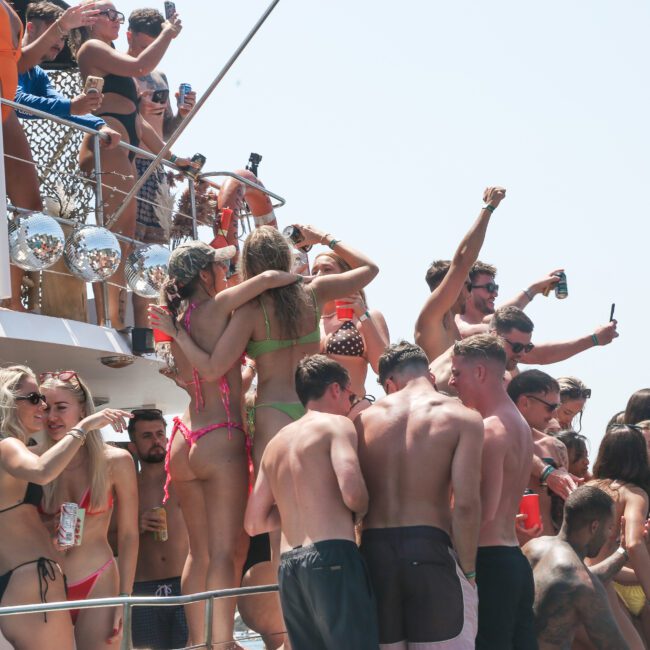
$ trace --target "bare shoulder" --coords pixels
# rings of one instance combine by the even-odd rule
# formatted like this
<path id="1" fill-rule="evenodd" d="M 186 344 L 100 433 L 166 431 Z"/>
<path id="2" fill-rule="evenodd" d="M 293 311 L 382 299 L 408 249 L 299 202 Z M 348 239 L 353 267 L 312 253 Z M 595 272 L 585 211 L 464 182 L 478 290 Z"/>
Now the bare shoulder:
<path id="1" fill-rule="evenodd" d="M 135 476 L 135 464 L 132 456 L 128 451 L 112 445 L 105 445 L 105 453 L 111 473 L 115 476 L 122 476 L 126 473 L 132 472 Z"/>

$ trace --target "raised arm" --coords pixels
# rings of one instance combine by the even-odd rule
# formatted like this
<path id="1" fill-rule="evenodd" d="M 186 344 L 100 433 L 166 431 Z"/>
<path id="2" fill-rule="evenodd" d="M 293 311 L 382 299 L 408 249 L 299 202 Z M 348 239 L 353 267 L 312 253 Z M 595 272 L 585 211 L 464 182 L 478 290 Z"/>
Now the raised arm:
<path id="1" fill-rule="evenodd" d="M 505 189 L 498 187 L 486 188 L 484 195 L 486 206 L 482 208 L 477 219 L 460 243 L 451 261 L 450 268 L 438 287 L 436 287 L 428 298 L 417 319 L 415 330 L 415 341 L 426 350 L 429 339 L 435 336 L 437 327 L 441 324 L 444 316 L 454 305 L 464 285 L 467 281 L 470 269 L 477 259 L 485 237 L 486 232 L 492 213 L 505 196 Z"/>
<path id="2" fill-rule="evenodd" d="M 244 523 L 244 527 L 247 533 L 252 537 L 259 534 L 280 528 L 280 517 L 265 469 L 264 457 L 261 465 L 253 491 L 249 498 L 245 513 Z"/>
<path id="3" fill-rule="evenodd" d="M 480 474 L 477 470 L 481 465 L 483 445 L 484 425 L 479 415 L 468 411 L 459 423 L 461 432 L 452 463 L 451 474 L 453 497 L 452 526 L 452 534 L 460 565 L 465 575 L 476 570 L 476 556 L 481 520 Z"/>
<path id="4" fill-rule="evenodd" d="M 526 288 L 521 290 L 515 297 L 499 305 L 500 308 L 510 306 L 514 306 L 523 309 L 532 302 L 535 296 L 546 291 L 550 291 L 559 281 L 557 274 L 565 269 L 556 269 L 539 280 L 533 283 Z M 487 315 L 484 321 L 489 323 L 493 315 Z"/>
<path id="5" fill-rule="evenodd" d="M 608 345 L 615 338 L 619 336 L 617 329 L 617 321 L 615 319 L 606 325 L 597 328 L 595 332 L 573 340 L 553 343 L 544 343 L 536 345 L 530 352 L 524 353 L 521 357 L 520 362 L 526 364 L 539 364 L 543 365 L 555 363 L 569 358 L 592 347 Z"/>

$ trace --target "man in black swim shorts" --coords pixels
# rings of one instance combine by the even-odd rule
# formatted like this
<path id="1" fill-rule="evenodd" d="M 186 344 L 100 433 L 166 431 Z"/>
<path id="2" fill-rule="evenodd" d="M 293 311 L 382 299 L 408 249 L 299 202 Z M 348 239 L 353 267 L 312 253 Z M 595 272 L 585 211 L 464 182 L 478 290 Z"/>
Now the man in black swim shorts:
<path id="1" fill-rule="evenodd" d="M 361 551 L 367 562 L 378 605 L 380 647 L 392 650 L 416 647 L 420 650 L 473 650 L 477 626 L 477 599 L 475 581 L 475 562 L 480 520 L 479 484 L 483 427 L 480 416 L 466 408 L 457 400 L 437 392 L 429 372 L 427 358 L 422 349 L 410 343 L 403 342 L 389 347 L 379 360 L 379 379 L 388 396 L 361 413 L 355 421 L 359 440 L 359 457 L 369 493 L 369 511 L 364 522 Z"/>

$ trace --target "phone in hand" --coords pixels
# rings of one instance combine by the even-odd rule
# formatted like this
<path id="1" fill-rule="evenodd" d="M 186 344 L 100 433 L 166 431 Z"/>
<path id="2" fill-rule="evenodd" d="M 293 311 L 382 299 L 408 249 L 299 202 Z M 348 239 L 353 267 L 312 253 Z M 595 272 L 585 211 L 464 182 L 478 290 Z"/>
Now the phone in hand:
<path id="1" fill-rule="evenodd" d="M 168 0 L 166 0 L 164 3 L 165 18 L 168 20 L 176 13 L 176 10 L 175 3 Z"/>
<path id="2" fill-rule="evenodd" d="M 88 94 L 93 93 L 101 94 L 104 84 L 104 79 L 101 77 L 93 76 L 89 75 L 86 79 L 84 87 L 84 94 Z"/>
<path id="3" fill-rule="evenodd" d="M 610 322 L 614 320 L 615 304 L 616 303 L 612 303 L 610 312 L 610 316 L 609 320 Z"/>
<path id="4" fill-rule="evenodd" d="M 169 96 L 169 89 L 160 89 L 153 92 L 151 97 L 151 101 L 155 103 L 162 104 L 166 104 L 168 100 Z"/>

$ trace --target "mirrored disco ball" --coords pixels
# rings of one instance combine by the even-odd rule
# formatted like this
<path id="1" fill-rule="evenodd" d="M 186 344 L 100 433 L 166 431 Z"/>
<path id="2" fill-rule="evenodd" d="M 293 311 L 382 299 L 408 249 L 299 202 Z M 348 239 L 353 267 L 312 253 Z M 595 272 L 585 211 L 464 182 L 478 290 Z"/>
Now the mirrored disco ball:
<path id="1" fill-rule="evenodd" d="M 48 268 L 57 262 L 64 250 L 65 238 L 62 228 L 53 218 L 40 212 L 35 212 L 9 221 L 9 244 L 11 261 L 20 268 L 30 271 L 41 271 Z"/>
<path id="2" fill-rule="evenodd" d="M 94 282 L 106 280 L 112 276 L 118 268 L 121 260 L 121 249 L 118 241 L 114 234 L 102 227 L 91 225 L 86 225 L 74 231 L 66 243 L 64 253 L 64 259 L 71 272 L 77 277 L 87 282 Z"/>
<path id="3" fill-rule="evenodd" d="M 145 298 L 154 298 L 158 297 L 163 281 L 166 276 L 170 253 L 169 249 L 161 245 L 155 244 L 136 249 L 127 259 L 125 265 L 125 273 L 128 285 L 134 293 Z"/>

